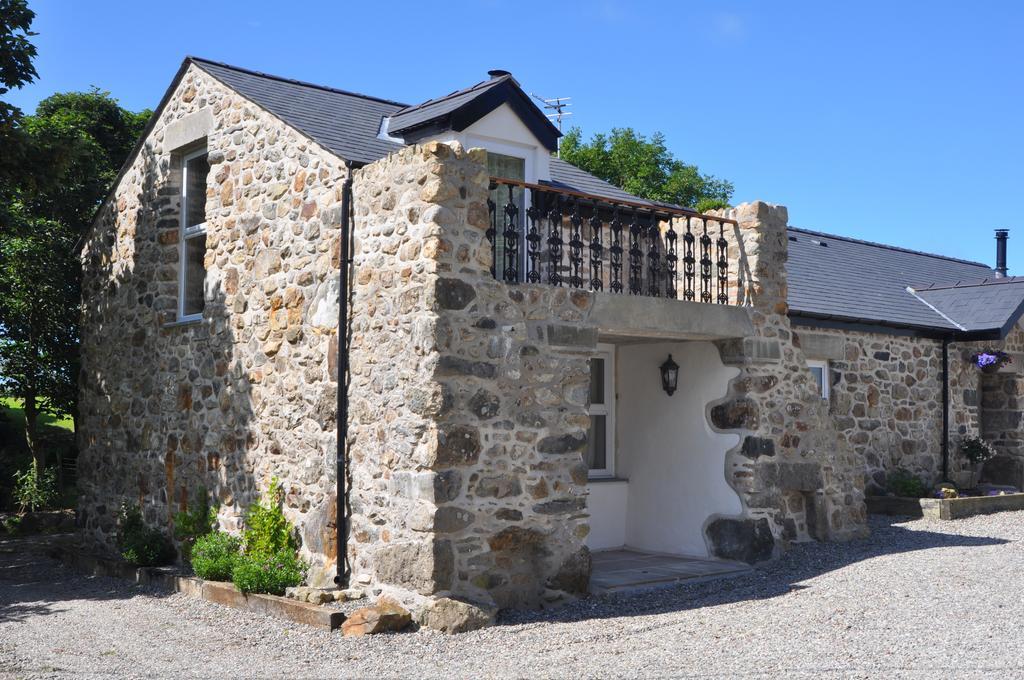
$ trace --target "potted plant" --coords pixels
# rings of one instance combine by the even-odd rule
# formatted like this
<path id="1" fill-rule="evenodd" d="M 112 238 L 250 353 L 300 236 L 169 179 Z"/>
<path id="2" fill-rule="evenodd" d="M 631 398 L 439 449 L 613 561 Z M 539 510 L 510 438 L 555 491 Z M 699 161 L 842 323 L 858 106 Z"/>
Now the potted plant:
<path id="1" fill-rule="evenodd" d="M 971 478 L 968 487 L 975 488 L 979 480 L 981 471 L 985 462 L 995 457 L 996 451 L 988 443 L 981 439 L 976 437 L 966 437 L 961 441 L 960 448 L 960 453 L 969 463 Z"/>
<path id="2" fill-rule="evenodd" d="M 972 363 L 983 373 L 990 374 L 998 372 L 1001 367 L 1012 362 L 1012 358 L 1008 353 L 998 350 L 987 349 L 976 353 L 971 357 Z"/>

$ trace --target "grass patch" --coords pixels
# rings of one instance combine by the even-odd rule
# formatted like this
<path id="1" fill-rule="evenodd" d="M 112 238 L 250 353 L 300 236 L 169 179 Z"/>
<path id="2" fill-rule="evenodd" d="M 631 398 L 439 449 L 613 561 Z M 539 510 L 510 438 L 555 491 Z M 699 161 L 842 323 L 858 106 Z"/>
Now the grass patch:
<path id="1" fill-rule="evenodd" d="M 23 405 L 23 400 L 11 397 L 0 397 L 0 408 L 11 424 L 20 431 L 24 431 L 25 419 Z M 37 422 L 40 427 L 57 427 L 72 432 L 74 431 L 74 422 L 70 416 L 60 417 L 55 417 L 47 413 L 40 413 Z"/>

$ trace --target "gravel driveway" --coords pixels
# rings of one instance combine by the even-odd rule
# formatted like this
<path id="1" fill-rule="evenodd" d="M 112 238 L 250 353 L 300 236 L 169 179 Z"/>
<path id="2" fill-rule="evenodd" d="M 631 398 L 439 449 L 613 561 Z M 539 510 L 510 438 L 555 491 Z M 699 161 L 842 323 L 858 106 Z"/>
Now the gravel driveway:
<path id="1" fill-rule="evenodd" d="M 1024 677 L 1024 515 L 1021 511 L 952 522 L 872 520 L 873 537 L 852 543 L 802 545 L 771 566 L 735 579 L 659 590 L 638 595 L 590 598 L 553 613 L 506 616 L 497 627 L 453 637 L 424 632 L 351 639 L 113 580 L 77 576 L 13 540 L 0 544 L 0 677 L 279 677 L 666 677 L 978 677 L 992 673 Z"/>

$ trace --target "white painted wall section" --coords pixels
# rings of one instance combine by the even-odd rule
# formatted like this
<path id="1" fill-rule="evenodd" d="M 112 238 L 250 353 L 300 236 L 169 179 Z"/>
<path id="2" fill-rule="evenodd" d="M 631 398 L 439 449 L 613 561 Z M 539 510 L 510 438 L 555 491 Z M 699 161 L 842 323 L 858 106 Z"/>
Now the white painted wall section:
<path id="1" fill-rule="evenodd" d="M 711 514 L 736 515 L 741 513 L 743 505 L 725 480 L 725 453 L 739 444 L 739 435 L 718 433 L 712 430 L 707 417 L 708 405 L 724 397 L 730 381 L 740 373 L 738 369 L 723 365 L 716 347 L 709 342 L 689 342 L 627 345 L 618 347 L 618 472 L 629 481 L 624 545 L 638 550 L 704 557 L 709 555 L 702 528 Z M 679 389 L 671 397 L 662 390 L 659 367 L 670 353 L 680 366 Z M 607 521 L 592 517 L 592 528 L 595 521 Z"/>
<path id="2" fill-rule="evenodd" d="M 482 148 L 497 153 L 526 159 L 526 181 L 533 183 L 543 180 L 550 180 L 550 153 L 540 142 L 507 104 L 503 104 L 461 132 L 451 131 L 444 132 L 430 139 L 444 142 L 457 141 L 466 148 Z"/>
<path id="3" fill-rule="evenodd" d="M 590 530 L 585 543 L 592 551 L 623 548 L 626 544 L 626 530 L 629 486 L 627 480 L 608 480 L 592 481 L 588 486 L 587 503 L 591 518 Z"/>

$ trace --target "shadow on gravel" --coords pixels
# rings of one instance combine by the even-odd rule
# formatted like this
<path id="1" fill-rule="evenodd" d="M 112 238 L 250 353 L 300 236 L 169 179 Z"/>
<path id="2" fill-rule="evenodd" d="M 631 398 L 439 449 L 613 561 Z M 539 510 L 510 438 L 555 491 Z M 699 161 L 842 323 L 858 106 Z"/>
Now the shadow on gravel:
<path id="1" fill-rule="evenodd" d="M 981 547 L 1002 545 L 1011 542 L 1001 538 L 959 535 L 907 529 L 900 525 L 912 518 L 872 516 L 870 520 L 871 536 L 843 543 L 806 543 L 795 546 L 777 561 L 756 568 L 751 572 L 737 576 L 708 582 L 672 584 L 646 590 L 589 597 L 554 610 L 544 611 L 503 611 L 499 617 L 498 625 L 517 625 L 534 622 L 573 622 L 591 619 L 660 614 L 753 600 L 768 599 L 809 588 L 801 582 L 855 563 L 886 555 L 950 547 Z"/>
<path id="2" fill-rule="evenodd" d="M 46 555 L 54 540 L 68 539 L 69 535 L 57 536 L 35 536 L 0 539 L 0 623 L 21 621 L 29 618 L 66 612 L 59 602 L 75 600 L 105 600 L 128 599 L 140 594 L 159 595 L 158 591 L 115 579 L 87 577 L 63 566 Z"/>

